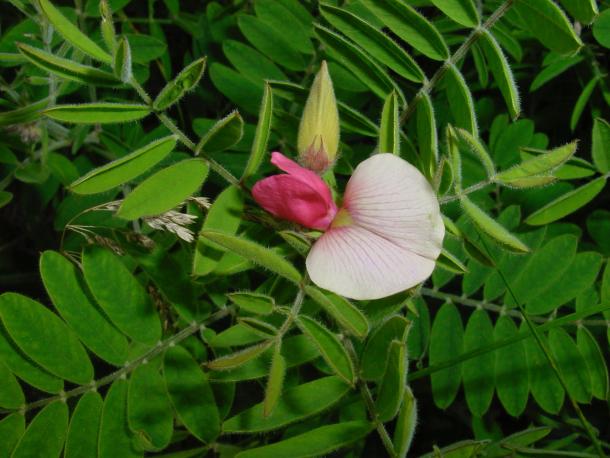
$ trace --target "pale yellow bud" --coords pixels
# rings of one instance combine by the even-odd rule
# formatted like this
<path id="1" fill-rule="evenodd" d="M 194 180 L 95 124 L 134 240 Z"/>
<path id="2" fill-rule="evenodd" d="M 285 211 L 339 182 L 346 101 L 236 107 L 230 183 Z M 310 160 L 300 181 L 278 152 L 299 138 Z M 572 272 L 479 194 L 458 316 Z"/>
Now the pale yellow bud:
<path id="1" fill-rule="evenodd" d="M 298 141 L 299 161 L 306 167 L 317 172 L 321 173 L 334 163 L 337 154 L 339 143 L 339 118 L 337 104 L 331 79 L 328 71 L 327 64 L 323 61 L 321 67 L 314 80 L 304 109 L 299 128 Z"/>

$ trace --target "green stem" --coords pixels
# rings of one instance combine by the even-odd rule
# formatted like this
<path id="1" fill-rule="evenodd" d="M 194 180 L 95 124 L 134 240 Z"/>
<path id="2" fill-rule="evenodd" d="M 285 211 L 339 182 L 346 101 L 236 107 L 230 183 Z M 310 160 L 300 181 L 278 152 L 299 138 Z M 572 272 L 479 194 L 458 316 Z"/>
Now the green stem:
<path id="1" fill-rule="evenodd" d="M 401 114 L 400 123 L 402 125 L 407 121 L 414 112 L 418 102 L 425 94 L 429 94 L 442 78 L 446 72 L 451 66 L 455 65 L 464 57 L 471 47 L 479 38 L 484 30 L 490 30 L 501 17 L 512 7 L 514 0 L 506 0 L 500 5 L 482 25 L 472 30 L 469 36 L 464 42 L 437 70 L 430 80 L 426 81 L 414 97 L 414 98 L 405 111 Z"/>
<path id="2" fill-rule="evenodd" d="M 504 314 L 517 318 L 521 318 L 521 312 L 514 310 L 507 310 L 506 307 L 501 305 L 478 300 L 443 292 L 428 288 L 423 287 L 419 289 L 421 295 L 449 302 L 452 302 L 471 307 L 484 309 L 495 313 Z M 578 323 L 567 323 L 577 326 L 581 324 L 588 326 L 610 326 L 610 320 L 580 320 Z M 546 323 L 555 319 L 553 318 L 531 317 L 532 321 L 540 323 Z"/>
<path id="3" fill-rule="evenodd" d="M 513 300 L 517 305 L 531 333 L 534 337 L 540 349 L 542 350 L 549 365 L 557 377 L 566 393 L 582 425 L 593 444 L 600 457 L 606 456 L 597 438 L 588 421 L 584 415 L 580 407 L 571 394 L 563 376 L 557 364 L 546 345 L 543 341 L 540 335 L 539 330 L 530 318 L 523 305 L 517 298 L 508 281 L 500 269 L 496 269 Z M 491 253 L 483 237 L 479 237 L 489 257 L 493 260 Z"/>
<path id="4" fill-rule="evenodd" d="M 531 337 L 529 330 L 519 331 L 518 334 L 510 338 L 495 342 L 491 345 L 464 353 L 458 357 L 408 374 L 408 382 L 419 379 L 477 357 L 482 355 L 513 344 Z M 606 303 L 601 305 L 558 318 L 547 322 L 539 326 L 538 330 L 543 332 L 553 328 L 569 324 L 575 323 L 586 317 L 598 314 L 610 309 L 610 303 Z"/>
<path id="5" fill-rule="evenodd" d="M 122 377 L 126 376 L 141 365 L 151 360 L 162 353 L 168 348 L 176 345 L 197 332 L 203 327 L 221 319 L 231 313 L 232 307 L 226 307 L 213 314 L 206 319 L 198 322 L 194 322 L 171 337 L 159 343 L 145 353 L 123 367 L 100 379 L 92 381 L 90 384 L 79 386 L 71 390 L 24 405 L 20 410 L 24 412 L 43 407 L 57 400 L 65 400 L 69 398 L 81 395 L 89 391 L 95 390 L 102 386 L 107 385 Z M 0 414 L 12 413 L 13 411 L 4 409 L 0 409 Z"/>
<path id="6" fill-rule="evenodd" d="M 357 379 L 356 386 L 358 387 L 370 417 L 373 422 L 383 444 L 390 457 L 395 458 L 398 456 L 396 452 L 392 441 L 384 425 L 380 420 L 378 416 L 372 394 L 366 382 L 359 377 Z M 359 373 L 358 362 L 358 357 L 352 342 L 347 336 L 343 340 L 347 351 L 354 364 L 357 373 Z"/>

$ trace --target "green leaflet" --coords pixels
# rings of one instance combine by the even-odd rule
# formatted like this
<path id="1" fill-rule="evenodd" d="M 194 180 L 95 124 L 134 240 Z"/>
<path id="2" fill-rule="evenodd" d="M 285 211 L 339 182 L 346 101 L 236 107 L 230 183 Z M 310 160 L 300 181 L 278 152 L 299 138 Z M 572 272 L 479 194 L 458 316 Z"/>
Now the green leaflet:
<path id="1" fill-rule="evenodd" d="M 164 87 L 155 99 L 153 103 L 155 110 L 161 111 L 165 110 L 177 102 L 189 91 L 193 90 L 199 82 L 205 70 L 206 64 L 206 58 L 204 57 L 193 62 L 186 67 L 171 81 Z"/>
<path id="2" fill-rule="evenodd" d="M 22 389 L 12 373 L 2 360 L 0 360 L 0 407 L 13 410 L 20 408 L 25 402 L 25 398 Z"/>
<path id="3" fill-rule="evenodd" d="M 480 44 L 484 52 L 491 71 L 504 99 L 512 119 L 516 119 L 519 115 L 521 110 L 519 93 L 514 78 L 512 71 L 500 46 L 492 34 L 485 29 L 481 37 Z"/>
<path id="4" fill-rule="evenodd" d="M 201 152 L 208 153 L 220 152 L 230 148 L 240 142 L 244 133 L 244 121 L 239 113 L 236 109 L 228 115 L 217 122 L 212 127 L 201 139 L 196 148 L 197 155 Z"/>
<path id="5" fill-rule="evenodd" d="M 251 331 L 265 339 L 273 338 L 278 334 L 278 329 L 274 326 L 260 319 L 249 317 L 238 317 L 238 323 L 246 327 Z"/>
<path id="6" fill-rule="evenodd" d="M 10 203 L 13 197 L 13 194 L 9 192 L 5 191 L 0 191 L 0 208 L 1 208 Z"/>
<path id="7" fill-rule="evenodd" d="M 18 377 L 34 387 L 46 392 L 55 394 L 60 392 L 63 388 L 63 381 L 48 372 L 33 362 L 20 350 L 9 336 L 4 328 L 0 326 L 0 356 L 4 364 Z"/>
<path id="8" fill-rule="evenodd" d="M 244 206 L 244 198 L 242 190 L 235 186 L 230 186 L 220 193 L 208 211 L 202 230 L 217 230 L 230 235 L 234 235 L 237 231 L 241 222 Z M 213 271 L 225 252 L 203 237 L 199 237 L 193 260 L 193 275 L 203 276 L 208 274 Z"/>
<path id="9" fill-rule="evenodd" d="M 446 303 L 438 310 L 433 323 L 430 337 L 429 362 L 431 366 L 454 359 L 463 353 L 463 339 L 464 331 L 460 315 L 456 307 L 451 303 Z M 454 400 L 460 385 L 462 374 L 462 365 L 458 364 L 449 368 L 433 373 L 431 377 L 432 392 L 435 405 L 442 409 L 447 408 Z"/>
<path id="10" fill-rule="evenodd" d="M 10 111 L 6 111 L 0 112 L 0 127 L 17 124 L 30 122 L 40 118 L 41 112 L 48 106 L 49 100 L 46 98 L 41 100 L 17 109 Z"/>
<path id="11" fill-rule="evenodd" d="M 362 0 L 366 7 L 370 10 L 393 32 L 404 41 L 429 58 L 437 60 L 446 60 L 449 56 L 449 50 L 442 36 L 430 21 L 405 2 L 390 0 Z"/>
<path id="12" fill-rule="evenodd" d="M 590 24 L 599 13 L 596 0 L 559 0 L 561 5 L 567 10 L 567 12 L 577 20 L 585 24 Z"/>
<path id="13" fill-rule="evenodd" d="M 325 455 L 335 450 L 345 446 L 366 436 L 372 430 L 373 426 L 367 422 L 363 421 L 352 421 L 328 425 L 317 428 L 296 436 L 294 436 L 276 443 L 240 452 L 236 456 L 236 458 L 253 458 L 286 457 L 298 458 L 313 457 L 321 455 Z"/>
<path id="14" fill-rule="evenodd" d="M 400 127 L 398 110 L 398 101 L 396 93 L 392 91 L 385 100 L 383 107 L 379 130 L 379 137 L 378 150 L 380 153 L 389 152 L 396 155 L 400 155 Z"/>
<path id="15" fill-rule="evenodd" d="M 127 418 L 129 427 L 135 436 L 137 444 L 145 450 L 162 450 L 169 444 L 172 437 L 174 416 L 166 388 L 165 381 L 160 372 L 157 364 L 149 363 L 138 367 L 132 373 L 130 378 L 127 399 Z"/>
<path id="16" fill-rule="evenodd" d="M 107 249 L 96 246 L 90 246 L 83 251 L 82 262 L 85 280 L 90 290 L 97 302 L 114 325 L 128 336 L 138 342 L 151 345 L 155 344 L 161 337 L 161 323 L 150 298 L 142 285 L 136 280 L 128 269 L 117 256 Z M 108 285 L 114 285 L 110 289 Z M 129 303 L 129 307 L 124 306 Z"/>
<path id="17" fill-rule="evenodd" d="M 261 341 L 263 338 L 258 334 L 254 333 L 252 329 L 241 323 L 238 323 L 218 333 L 208 341 L 209 345 L 214 348 L 225 348 L 229 347 L 247 345 Z"/>
<path id="18" fill-rule="evenodd" d="M 606 48 L 610 48 L 610 11 L 606 9 L 598 16 L 593 25 L 593 34 L 598 43 Z"/>
<path id="19" fill-rule="evenodd" d="M 265 315 L 271 314 L 275 307 L 275 301 L 273 297 L 253 292 L 235 292 L 235 293 L 226 294 L 228 298 L 242 309 L 250 313 Z"/>
<path id="20" fill-rule="evenodd" d="M 365 380 L 379 380 L 383 376 L 388 356 L 388 351 L 392 341 L 396 340 L 401 341 L 405 341 L 409 327 L 409 321 L 402 316 L 396 315 L 389 318 L 370 334 L 365 347 L 361 359 L 360 366 L 361 377 Z"/>
<path id="21" fill-rule="evenodd" d="M 171 135 L 152 142 L 145 146 L 105 165 L 94 169 L 86 174 L 70 185 L 70 190 L 77 194 L 93 194 L 106 191 L 125 183 L 141 175 L 165 158 L 175 147 L 177 139 L 174 135 Z"/>
<path id="22" fill-rule="evenodd" d="M 286 30 L 290 30 L 290 45 L 302 53 L 309 55 L 313 54 L 314 49 L 310 39 L 312 34 L 311 27 L 311 17 L 305 8 L 294 10 L 288 2 L 273 0 L 257 0 L 254 4 L 256 16 L 273 28 L 281 32 Z"/>
<path id="23" fill-rule="evenodd" d="M 434 176 L 435 171 L 438 160 L 438 139 L 437 128 L 434 110 L 429 94 L 423 93 L 416 108 L 416 123 L 419 151 L 424 168 L 424 173 L 429 177 Z"/>
<path id="24" fill-rule="evenodd" d="M 163 169 L 149 177 L 136 187 L 123 201 L 117 213 L 118 217 L 129 220 L 134 220 L 142 217 L 159 215 L 176 207 L 198 190 L 206 179 L 209 169 L 207 163 L 199 159 L 189 159 L 177 163 Z"/>
<path id="25" fill-rule="evenodd" d="M 207 363 L 206 367 L 213 371 L 227 370 L 236 368 L 257 358 L 263 354 L 268 348 L 270 348 L 273 342 L 272 340 L 268 340 L 261 343 L 244 349 L 240 351 L 223 356 Z"/>
<path id="26" fill-rule="evenodd" d="M 32 63 L 42 69 L 65 79 L 78 82 L 82 84 L 89 84 L 99 86 L 116 86 L 121 85 L 121 81 L 117 80 L 113 74 L 88 66 L 76 63 L 67 59 L 61 58 L 42 50 L 20 43 L 18 46 L 19 51 Z"/>
<path id="27" fill-rule="evenodd" d="M 605 186 L 607 177 L 603 176 L 592 181 L 561 196 L 533 213 L 524 222 L 531 225 L 544 225 L 555 221 L 576 211 L 588 203 L 600 193 Z"/>
<path id="28" fill-rule="evenodd" d="M 233 102 L 240 106 L 242 109 L 251 114 L 257 114 L 259 110 L 258 100 L 260 100 L 262 95 L 262 90 L 257 84 L 231 68 L 217 62 L 213 62 L 210 66 L 210 77 L 216 88 Z"/>
<path id="29" fill-rule="evenodd" d="M 141 33 L 127 33 L 123 36 L 128 40 L 131 51 L 132 58 L 134 63 L 145 64 L 155 59 L 162 57 L 166 52 L 167 46 L 165 42 L 152 36 Z"/>
<path id="30" fill-rule="evenodd" d="M 519 341 L 511 345 L 498 349 L 495 353 L 495 383 L 498 396 L 507 413 L 515 417 L 520 416 L 527 404 L 529 387 L 528 369 L 525 348 L 523 341 Z M 511 318 L 506 315 L 501 315 L 496 322 L 494 333 L 494 340 L 499 341 L 511 338 L 517 335 L 519 331 Z"/>
<path id="31" fill-rule="evenodd" d="M 548 286 L 544 291 L 536 295 L 526 303 L 526 310 L 531 314 L 540 314 L 549 313 L 564 304 L 575 298 L 582 292 L 592 288 L 599 273 L 602 265 L 603 259 L 600 253 L 592 252 L 582 252 L 575 255 L 565 271 L 551 283 L 545 282 Z M 563 253 L 561 253 L 562 263 L 567 262 L 563 257 Z"/>
<path id="32" fill-rule="evenodd" d="M 470 132 L 474 137 L 478 137 L 478 128 L 474 104 L 470 90 L 461 73 L 453 64 L 448 69 L 443 80 L 445 84 L 448 102 L 456 125 Z"/>
<path id="33" fill-rule="evenodd" d="M 410 388 L 405 385 L 403 397 L 403 401 L 396 424 L 393 437 L 393 442 L 395 450 L 400 458 L 405 458 L 409 450 L 417 424 L 417 403 Z"/>
<path id="34" fill-rule="evenodd" d="M 460 200 L 462 207 L 466 213 L 480 229 L 501 244 L 514 251 L 523 253 L 529 251 L 528 247 L 499 223 L 466 197 L 464 195 Z"/>
<path id="35" fill-rule="evenodd" d="M 271 60 L 288 69 L 297 71 L 302 70 L 307 66 L 304 58 L 285 36 L 285 35 L 254 16 L 248 15 L 240 15 L 237 22 L 240 30 L 249 41 L 262 53 L 268 56 Z"/>
<path id="36" fill-rule="evenodd" d="M 516 0 L 514 6 L 523 21 L 527 26 L 532 34 L 544 45 L 548 48 L 561 54 L 574 54 L 583 46 L 582 42 L 578 36 L 574 31 L 569 21 L 561 9 L 552 0 Z"/>
<path id="37" fill-rule="evenodd" d="M 97 456 L 98 446 L 98 438 L 103 406 L 103 401 L 101 396 L 96 392 L 87 392 L 79 400 L 75 408 L 71 418 L 67 436 L 64 454 L 64 458 L 73 458 L 92 457 Z"/>
<path id="38" fill-rule="evenodd" d="M 610 124 L 606 121 L 600 118 L 595 118 L 592 134 L 592 155 L 593 161 L 597 169 L 602 173 L 610 172 Z"/>
<path id="39" fill-rule="evenodd" d="M 591 380 L 591 392 L 594 397 L 603 401 L 607 400 L 609 391 L 608 370 L 603 353 L 598 344 L 595 338 L 592 334 L 586 327 L 582 326 L 577 328 L 577 347 L 588 369 Z"/>
<path id="40" fill-rule="evenodd" d="M 114 73 L 122 82 L 127 83 L 132 79 L 132 61 L 131 48 L 129 42 L 126 37 L 122 37 L 119 42 L 116 50 L 115 51 L 113 65 Z"/>
<path id="41" fill-rule="evenodd" d="M 490 177 L 495 175 L 495 165 L 485 146 L 481 143 L 482 142 L 466 130 L 458 127 L 456 128 L 452 128 L 459 145 L 469 151 L 477 157 L 485 169 L 488 176 Z"/>
<path id="42" fill-rule="evenodd" d="M 386 65 L 400 75 L 413 82 L 422 82 L 426 76 L 411 56 L 386 35 L 381 32 L 360 17 L 344 9 L 327 4 L 321 2 L 320 9 L 323 17 L 331 24 L 364 50 L 368 55 L 372 56 L 381 63 Z"/>
<path id="43" fill-rule="evenodd" d="M 205 238 L 247 259 L 268 269 L 277 274 L 282 276 L 295 283 L 300 283 L 302 279 L 301 275 L 295 267 L 275 252 L 256 243 L 243 238 L 223 233 L 223 232 L 212 230 L 202 230 L 200 236 Z"/>
<path id="44" fill-rule="evenodd" d="M 576 151 L 577 147 L 577 142 L 572 142 L 567 144 L 553 149 L 547 152 L 539 150 L 525 149 L 524 151 L 528 153 L 533 152 L 537 153 L 537 155 L 495 175 L 494 180 L 501 183 L 506 183 L 510 184 L 516 180 L 533 177 L 539 178 L 543 175 L 551 173 L 570 159 Z"/>
<path id="45" fill-rule="evenodd" d="M 113 382 L 108 391 L 103 405 L 102 414 L 100 422 L 99 433 L 98 458 L 111 458 L 115 457 L 134 458 L 143 456 L 143 454 L 135 450 L 133 442 L 133 435 L 129 430 L 127 416 L 127 406 L 128 382 L 122 379 L 118 379 Z"/>
<path id="46" fill-rule="evenodd" d="M 215 381 L 222 382 L 229 382 L 258 379 L 268 375 L 272 357 L 272 350 L 269 349 L 259 357 L 250 361 L 235 369 L 225 371 L 213 372 L 210 374 L 210 378 Z M 283 339 L 281 352 L 285 359 L 288 368 L 295 367 L 311 361 L 320 356 L 316 347 L 305 335 L 298 335 L 289 337 Z"/>
<path id="47" fill-rule="evenodd" d="M 534 79 L 531 84 L 529 91 L 533 92 L 569 69 L 581 62 L 584 58 L 580 55 L 576 55 L 559 59 L 545 67 Z"/>
<path id="48" fill-rule="evenodd" d="M 387 422 L 393 419 L 397 414 L 402 403 L 408 368 L 406 343 L 399 341 L 392 341 L 390 345 L 384 374 L 380 382 L 375 405 L 379 420 L 383 422 Z"/>
<path id="49" fill-rule="evenodd" d="M 570 120 L 570 129 L 574 131 L 581 117 L 582 113 L 589 101 L 593 92 L 597 86 L 599 82 L 599 77 L 595 76 L 590 79 L 581 92 L 574 106 Z"/>
<path id="50" fill-rule="evenodd" d="M 451 19 L 460 24 L 466 27 L 473 28 L 479 24 L 480 20 L 478 12 L 472 0 L 432 0 L 432 3 Z"/>
<path id="51" fill-rule="evenodd" d="M 478 417 L 482 417 L 487 411 L 493 398 L 494 390 L 495 356 L 494 352 L 490 352 L 463 362 L 463 381 L 466 401 L 471 412 Z M 494 340 L 494 328 L 487 312 L 483 309 L 477 309 L 471 315 L 466 326 L 464 337 L 464 352 L 468 352 L 491 345 Z"/>
<path id="52" fill-rule="evenodd" d="M 111 64 L 112 60 L 111 56 L 94 42 L 85 34 L 82 32 L 71 22 L 48 0 L 39 0 L 40 7 L 47 18 L 60 35 L 62 35 L 70 44 L 96 60 L 107 64 Z"/>
<path id="53" fill-rule="evenodd" d="M 62 378 L 78 384 L 87 384 L 93 379 L 93 367 L 86 352 L 73 331 L 57 316 L 41 304 L 24 296 L 14 293 L 6 293 L 0 296 L 0 318 L 9 335 L 23 352 L 35 362 L 53 374 Z"/>
<path id="54" fill-rule="evenodd" d="M 520 303 L 525 303 L 537 297 L 567 270 L 576 253 L 578 244 L 578 238 L 571 234 L 564 234 L 552 239 L 528 256 L 528 261 L 519 271 L 517 275 L 511 282 L 512 295 L 507 293 L 503 303 L 508 306 L 516 306 L 513 294 Z"/>
<path id="55" fill-rule="evenodd" d="M 334 372 L 352 386 L 354 382 L 354 372 L 353 363 L 343 346 L 335 334 L 334 334 L 321 324 L 309 317 L 302 315 L 296 318 L 296 322 L 300 329 L 311 339 L 318 349 L 327 364 L 332 368 Z"/>
<path id="56" fill-rule="evenodd" d="M 202 371 L 198 364 L 183 347 L 176 346 L 168 349 L 165 354 L 163 365 L 163 372 L 170 399 L 179 419 L 194 436 L 203 442 L 209 442 L 215 439 L 220 432 L 220 418 L 212 390 L 207 377 Z"/>
<path id="57" fill-rule="evenodd" d="M 63 122 L 79 124 L 90 124 L 121 123 L 125 122 L 136 121 L 145 117 L 152 112 L 148 106 L 139 104 L 107 103 L 90 103 L 87 104 L 59 105 L 48 109 L 43 112 L 44 115 L 52 119 Z"/>
<path id="58" fill-rule="evenodd" d="M 25 417 L 20 413 L 14 413 L 3 418 L 0 422 L 0 435 L 3 439 L 0 443 L 0 456 L 5 457 L 10 457 L 13 450 L 25 432 Z"/>
<path id="59" fill-rule="evenodd" d="M 387 74 L 369 57 L 365 53 L 342 37 L 328 29 L 316 23 L 315 28 L 316 33 L 322 42 L 332 51 L 332 55 L 355 76 L 366 85 L 379 97 L 384 100 L 392 90 L 396 90 L 402 105 L 406 104 L 404 96 L 399 88 Z"/>
<path id="60" fill-rule="evenodd" d="M 75 332 L 85 345 L 98 356 L 116 366 L 122 366 L 128 359 L 128 341 L 108 320 L 91 299 L 89 293 L 85 288 L 82 276 L 71 262 L 59 253 L 52 251 L 45 251 L 40 258 L 40 273 L 46 289 L 56 308 L 62 317 Z"/>
<path id="61" fill-rule="evenodd" d="M 510 435 L 494 443 L 490 446 L 486 448 L 485 453 L 489 456 L 504 456 L 507 448 L 515 448 L 528 446 L 546 437 L 552 430 L 552 427 L 533 427 Z"/>
<path id="62" fill-rule="evenodd" d="M 305 292 L 344 328 L 351 334 L 361 339 L 367 336 L 369 328 L 369 324 L 365 315 L 355 306 L 346 299 L 340 296 L 330 293 L 324 293 L 320 290 L 312 286 L 305 286 Z"/>
<path id="63" fill-rule="evenodd" d="M 255 49 L 241 42 L 233 40 L 224 40 L 222 44 L 223 51 L 228 60 L 239 73 L 250 80 L 254 83 L 262 88 L 266 80 L 274 79 L 282 81 L 289 80 L 285 74 L 275 63 Z M 258 5 L 258 1 L 254 6 Z"/>
<path id="64" fill-rule="evenodd" d="M 45 458 L 59 458 L 64 444 L 68 427 L 68 408 L 67 404 L 61 401 L 54 401 L 39 412 L 29 424 L 27 429 L 11 455 L 12 458 L 27 458 L 39 456 L 42 449 L 44 453 Z"/>
<path id="65" fill-rule="evenodd" d="M 548 334 L 548 346 L 550 351 L 556 362 L 560 372 L 567 387 L 568 392 L 574 400 L 580 403 L 586 403 L 590 402 L 592 394 L 591 381 L 591 376 L 589 372 L 589 368 L 584 359 L 578 347 L 572 338 L 566 331 L 561 328 L 552 328 Z"/>
<path id="66" fill-rule="evenodd" d="M 337 402 L 350 391 L 350 387 L 340 377 L 334 376 L 325 377 L 290 388 L 284 391 L 275 408 L 272 415 L 268 417 L 263 416 L 264 403 L 260 403 L 226 420 L 223 425 L 223 431 L 229 433 L 253 433 L 273 430 L 301 420 L 326 410 Z"/>
<path id="67" fill-rule="evenodd" d="M 459 257 L 443 247 L 439 256 L 436 261 L 437 265 L 446 271 L 441 274 L 444 275 L 449 275 L 458 274 L 462 275 L 468 271 L 468 269 L 465 264 L 461 261 Z"/>
<path id="68" fill-rule="evenodd" d="M 256 173 L 262 163 L 265 156 L 270 135 L 273 113 L 273 94 L 270 85 L 266 82 L 260 108 L 258 122 L 254 139 L 250 155 L 245 169 L 241 179 L 242 182 Z"/>
<path id="69" fill-rule="evenodd" d="M 281 353 L 281 341 L 278 341 L 274 349 L 272 360 L 266 387 L 263 405 L 263 416 L 268 417 L 273 413 L 278 402 L 282 394 L 283 385 L 286 372 L 286 361 L 284 357 Z"/>

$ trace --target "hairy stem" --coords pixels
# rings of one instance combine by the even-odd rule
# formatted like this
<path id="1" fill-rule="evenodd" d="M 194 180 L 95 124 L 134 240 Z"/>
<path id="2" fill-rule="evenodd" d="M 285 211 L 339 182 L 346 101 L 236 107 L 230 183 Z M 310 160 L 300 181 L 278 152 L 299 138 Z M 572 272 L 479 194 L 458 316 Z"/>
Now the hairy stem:
<path id="1" fill-rule="evenodd" d="M 366 382 L 359 377 L 357 377 L 356 387 L 358 387 L 370 417 L 373 422 L 383 444 L 390 457 L 396 458 L 397 456 L 393 443 L 383 423 L 379 419 L 371 392 Z M 358 357 L 352 342 L 347 336 L 343 340 L 346 348 L 354 364 L 357 375 L 359 372 Z"/>
<path id="2" fill-rule="evenodd" d="M 479 38 L 484 30 L 490 30 L 501 17 L 512 7 L 514 0 L 506 0 L 500 5 L 482 25 L 472 30 L 470 34 L 464 42 L 437 70 L 430 80 L 426 81 L 416 94 L 406 110 L 401 114 L 400 121 L 401 125 L 405 123 L 411 116 L 414 112 L 418 102 L 426 93 L 430 93 L 439 82 L 450 67 L 457 64 L 466 54 L 472 46 Z"/>
<path id="3" fill-rule="evenodd" d="M 98 380 L 94 380 L 89 384 L 80 386 L 71 390 L 24 405 L 20 410 L 24 413 L 31 410 L 43 407 L 57 400 L 65 400 L 72 397 L 79 396 L 89 391 L 93 391 L 100 387 L 110 384 L 116 380 L 125 377 L 139 366 L 148 362 L 162 353 L 167 349 L 178 344 L 201 329 L 205 326 L 221 319 L 231 313 L 232 307 L 226 307 L 216 312 L 207 318 L 198 322 L 194 322 L 166 340 L 161 341 L 155 346 L 142 355 L 127 364 L 123 367 L 113 372 Z M 13 412 L 10 410 L 0 409 L 0 413 L 4 414 Z"/>
<path id="4" fill-rule="evenodd" d="M 570 393 L 569 389 L 561 372 L 545 343 L 540 335 L 540 329 L 534 323 L 525 310 L 523 304 L 519 301 L 506 278 L 500 269 L 497 270 L 514 302 L 517 304 L 524 320 L 525 320 L 530 332 L 534 337 L 539 347 L 544 354 L 549 365 L 555 374 L 566 393 L 583 427 L 593 444 L 600 457 L 606 456 L 590 424 L 583 413 L 579 405 Z M 493 259 L 484 239 L 480 237 L 488 256 Z"/>
<path id="5" fill-rule="evenodd" d="M 458 357 L 408 374 L 408 381 L 413 381 L 428 376 L 433 373 L 449 368 L 468 360 L 532 337 L 528 329 L 525 332 L 521 331 L 516 335 L 510 338 L 495 342 L 490 345 L 464 353 Z M 552 320 L 540 325 L 537 329 L 542 332 L 547 331 L 553 328 L 570 324 L 576 323 L 586 317 L 598 314 L 610 309 L 610 302 L 599 306 L 594 307 Z"/>
<path id="6" fill-rule="evenodd" d="M 514 310 L 508 310 L 505 306 L 478 300 L 454 294 L 446 293 L 429 288 L 422 287 L 419 291 L 421 295 L 449 302 L 451 302 L 471 307 L 484 309 L 488 311 L 511 316 L 515 318 L 522 318 L 521 312 Z M 610 320 L 580 320 L 577 322 L 567 323 L 576 326 L 581 324 L 587 326 L 610 326 Z M 554 320 L 556 318 L 531 317 L 531 320 L 538 323 L 546 323 Z"/>

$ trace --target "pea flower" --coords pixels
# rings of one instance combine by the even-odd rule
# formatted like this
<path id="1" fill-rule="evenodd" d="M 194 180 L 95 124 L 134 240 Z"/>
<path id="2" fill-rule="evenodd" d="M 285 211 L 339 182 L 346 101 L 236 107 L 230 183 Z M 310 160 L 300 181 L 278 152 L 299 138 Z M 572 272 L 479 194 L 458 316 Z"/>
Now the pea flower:
<path id="1" fill-rule="evenodd" d="M 409 163 L 392 154 L 376 154 L 360 163 L 347 183 L 342 205 L 338 208 L 333 201 L 330 189 L 318 175 L 300 166 L 276 151 L 272 156 L 271 162 L 286 173 L 269 177 L 256 183 L 252 191 L 254 199 L 265 209 L 277 217 L 295 222 L 304 226 L 325 232 L 313 245 L 306 259 L 306 267 L 311 280 L 320 287 L 349 298 L 362 300 L 382 298 L 410 288 L 426 280 L 431 274 L 441 250 L 445 230 L 435 192 L 422 174 Z"/>

